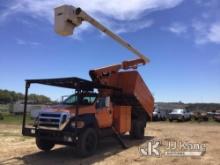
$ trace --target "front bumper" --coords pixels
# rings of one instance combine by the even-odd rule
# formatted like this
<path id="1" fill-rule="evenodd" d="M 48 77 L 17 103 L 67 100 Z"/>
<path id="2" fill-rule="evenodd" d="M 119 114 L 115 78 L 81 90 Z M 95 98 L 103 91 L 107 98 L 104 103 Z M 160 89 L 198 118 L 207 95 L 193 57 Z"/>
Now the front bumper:
<path id="1" fill-rule="evenodd" d="M 25 136 L 35 137 L 38 138 L 53 141 L 54 143 L 61 144 L 67 144 L 65 143 L 71 144 L 75 144 L 78 138 L 77 134 L 73 132 L 74 133 L 70 132 L 63 131 L 49 130 L 40 129 L 32 128 L 23 128 L 22 133 Z"/>
<path id="2" fill-rule="evenodd" d="M 153 114 L 152 118 L 153 120 L 157 120 L 158 119 L 158 115 L 157 114 Z"/>
<path id="3" fill-rule="evenodd" d="M 169 119 L 176 120 L 180 120 L 184 117 L 182 115 L 176 114 L 171 114 L 173 115 L 169 115 Z"/>

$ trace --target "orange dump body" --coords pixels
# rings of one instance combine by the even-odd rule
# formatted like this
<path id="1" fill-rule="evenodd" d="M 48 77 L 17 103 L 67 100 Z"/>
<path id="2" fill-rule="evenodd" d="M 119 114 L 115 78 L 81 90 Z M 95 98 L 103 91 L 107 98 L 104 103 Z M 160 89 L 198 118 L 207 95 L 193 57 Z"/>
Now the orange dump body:
<path id="1" fill-rule="evenodd" d="M 113 97 L 113 102 L 117 105 L 127 105 L 141 109 L 147 112 L 149 118 L 152 119 L 152 115 L 154 106 L 154 99 L 150 91 L 138 72 L 136 71 L 128 71 L 124 72 L 118 72 L 109 76 L 104 77 L 98 81 L 100 81 L 100 83 L 123 89 L 120 97 L 121 98 Z M 117 96 L 118 94 L 117 92 L 108 90 L 101 90 L 100 93 L 104 95 L 110 95 Z"/>
<path id="2" fill-rule="evenodd" d="M 117 131 L 118 132 L 122 134 L 130 131 L 131 127 L 131 106 L 114 106 L 113 111 L 113 120 L 114 126 Z"/>

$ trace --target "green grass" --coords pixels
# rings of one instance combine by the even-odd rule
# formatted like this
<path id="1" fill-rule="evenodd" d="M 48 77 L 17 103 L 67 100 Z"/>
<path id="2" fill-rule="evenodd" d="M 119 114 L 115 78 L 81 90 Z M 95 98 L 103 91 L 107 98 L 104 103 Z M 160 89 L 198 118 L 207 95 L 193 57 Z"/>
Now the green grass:
<path id="1" fill-rule="evenodd" d="M 21 125 L 23 120 L 23 115 L 18 115 L 10 114 L 9 111 L 9 105 L 5 104 L 0 104 L 0 114 L 3 116 L 3 120 L 0 120 L 0 124 L 10 124 Z M 25 123 L 32 122 L 33 124 L 33 120 L 29 117 L 31 116 L 27 115 L 27 122 Z"/>
<path id="2" fill-rule="evenodd" d="M 9 110 L 9 105 L 7 104 L 0 104 L 0 113 L 7 113 Z"/>
<path id="3" fill-rule="evenodd" d="M 0 120 L 0 124 L 10 124 L 21 125 L 23 120 L 23 115 L 14 115 L 7 113 L 2 113 L 3 119 L 4 120 Z M 31 116 L 27 115 L 27 122 L 25 123 L 33 123 L 33 120 L 29 117 Z"/>
<path id="4" fill-rule="evenodd" d="M 0 125 L 1 123 L 8 124 L 16 124 L 20 125 L 22 122 L 22 115 L 13 115 L 6 113 L 2 113 L 3 119 L 4 120 L 0 120 Z"/>

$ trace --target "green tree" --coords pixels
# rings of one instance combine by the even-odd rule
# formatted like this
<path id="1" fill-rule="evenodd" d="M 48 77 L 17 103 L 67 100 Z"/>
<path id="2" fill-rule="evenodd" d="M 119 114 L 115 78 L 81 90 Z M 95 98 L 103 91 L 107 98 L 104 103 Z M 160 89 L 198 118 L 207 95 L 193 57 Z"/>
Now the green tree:
<path id="1" fill-rule="evenodd" d="M 12 102 L 15 102 L 19 100 L 23 100 L 24 99 L 24 95 L 22 93 L 18 93 L 14 91 L 2 90 L 0 88 L 0 103 L 5 104 Z M 29 96 L 29 100 L 34 103 L 39 104 L 51 103 L 51 101 L 49 97 L 42 95 L 30 94 Z"/>
<path id="2" fill-rule="evenodd" d="M 5 103 L 3 104 L 10 103 L 12 100 L 13 102 L 13 97 L 7 92 L 2 92 L 1 90 L 0 95 L 0 103 Z"/>

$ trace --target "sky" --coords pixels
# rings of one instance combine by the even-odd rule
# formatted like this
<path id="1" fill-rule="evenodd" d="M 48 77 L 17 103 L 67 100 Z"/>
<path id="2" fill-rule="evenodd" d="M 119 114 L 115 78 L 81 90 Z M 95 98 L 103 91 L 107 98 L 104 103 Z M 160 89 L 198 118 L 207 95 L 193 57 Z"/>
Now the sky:
<path id="1" fill-rule="evenodd" d="M 54 19 L 53 15 L 55 7 L 65 4 L 73 5 L 81 8 L 126 40 L 149 58 L 151 62 L 144 66 L 139 67 L 138 70 L 154 96 L 156 101 L 171 102 L 181 101 L 186 103 L 193 102 L 213 102 L 220 103 L 220 0 L 125 0 L 127 1 L 115 0 L 108 1 L 100 0 L 91 0 L 89 1 L 81 0 L 0 0 L 0 89 L 6 89 L 24 93 L 25 79 L 69 77 L 78 77 L 89 79 L 88 71 L 91 69 L 122 62 L 124 60 L 137 58 L 133 54 L 87 23 L 83 23 L 74 33 L 74 35 L 67 37 L 60 36 L 54 32 Z M 63 95 L 69 94 L 73 91 L 56 88 L 47 87 L 34 84 L 31 88 L 31 92 L 39 94 L 44 94 L 54 99 L 58 99 Z"/>

